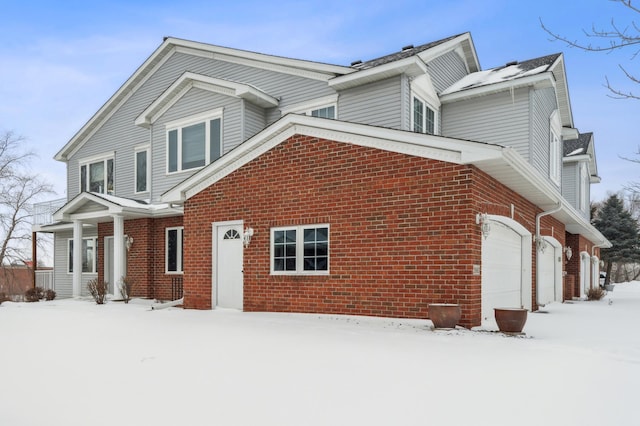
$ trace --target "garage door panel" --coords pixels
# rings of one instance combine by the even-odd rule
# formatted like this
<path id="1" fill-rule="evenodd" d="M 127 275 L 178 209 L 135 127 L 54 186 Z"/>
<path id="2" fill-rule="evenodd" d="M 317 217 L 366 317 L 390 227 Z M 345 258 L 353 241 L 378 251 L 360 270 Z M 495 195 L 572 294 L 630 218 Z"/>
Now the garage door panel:
<path id="1" fill-rule="evenodd" d="M 522 307 L 521 291 L 522 287 L 522 236 L 510 227 L 498 222 L 491 222 L 491 229 L 488 236 L 483 240 L 482 247 L 482 313 L 483 319 L 493 319 L 493 307 Z"/>

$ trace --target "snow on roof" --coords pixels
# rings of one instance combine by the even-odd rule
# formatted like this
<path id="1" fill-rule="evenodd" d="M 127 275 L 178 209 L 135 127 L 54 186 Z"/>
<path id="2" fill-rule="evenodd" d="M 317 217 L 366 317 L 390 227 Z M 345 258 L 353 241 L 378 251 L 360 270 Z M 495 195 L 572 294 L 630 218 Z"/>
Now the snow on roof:
<path id="1" fill-rule="evenodd" d="M 132 199 L 105 194 L 92 192 L 91 194 L 98 197 L 110 202 L 126 208 L 145 209 L 150 211 L 164 209 L 169 207 L 169 204 L 165 203 L 159 204 L 150 204 L 144 201 Z"/>
<path id="2" fill-rule="evenodd" d="M 513 80 L 546 72 L 559 56 L 558 54 L 543 57 L 525 61 L 520 63 L 514 62 L 501 67 L 469 74 L 443 91 L 440 95 L 444 95 L 470 89 Z"/>

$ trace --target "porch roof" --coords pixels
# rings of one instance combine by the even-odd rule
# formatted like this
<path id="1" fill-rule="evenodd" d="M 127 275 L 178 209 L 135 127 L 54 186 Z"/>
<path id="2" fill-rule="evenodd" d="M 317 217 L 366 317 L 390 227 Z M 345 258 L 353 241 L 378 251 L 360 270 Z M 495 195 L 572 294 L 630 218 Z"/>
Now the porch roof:
<path id="1" fill-rule="evenodd" d="M 78 220 L 89 223 L 97 223 L 110 221 L 114 215 L 121 215 L 126 219 L 130 219 L 150 217 L 158 217 L 182 215 L 184 210 L 179 207 L 177 208 L 167 203 L 155 204 L 140 200 L 131 199 L 112 195 L 89 192 L 82 192 L 68 202 L 53 214 L 54 221 L 63 223 Z"/>

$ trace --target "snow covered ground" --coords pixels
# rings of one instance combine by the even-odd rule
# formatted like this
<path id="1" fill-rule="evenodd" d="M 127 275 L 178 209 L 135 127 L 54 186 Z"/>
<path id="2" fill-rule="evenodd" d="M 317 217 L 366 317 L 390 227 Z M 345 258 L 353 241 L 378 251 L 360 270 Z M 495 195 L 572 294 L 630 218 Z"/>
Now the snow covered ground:
<path id="1" fill-rule="evenodd" d="M 96 305 L 90 300 L 60 300 L 30 304 L 5 302 L 0 308 L 0 426 L 42 425 L 430 425 L 639 425 L 637 389 L 640 384 L 640 282 L 618 284 L 614 291 L 598 302 L 579 301 L 548 306 L 543 313 L 530 313 L 523 337 L 507 337 L 489 330 L 430 331 L 431 321 L 312 315 L 237 312 L 227 310 L 197 311 L 174 308 L 152 311 L 146 303 Z"/>

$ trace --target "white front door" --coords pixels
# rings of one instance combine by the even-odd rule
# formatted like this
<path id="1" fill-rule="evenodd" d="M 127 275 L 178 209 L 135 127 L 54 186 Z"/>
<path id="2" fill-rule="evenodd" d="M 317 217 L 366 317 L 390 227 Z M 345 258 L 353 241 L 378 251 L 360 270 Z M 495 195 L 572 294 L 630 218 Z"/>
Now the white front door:
<path id="1" fill-rule="evenodd" d="M 229 222 L 223 223 L 213 224 L 215 240 L 213 246 L 214 252 L 212 258 L 215 259 L 214 272 L 213 295 L 213 305 L 225 308 L 243 309 L 243 253 L 242 222 Z"/>

